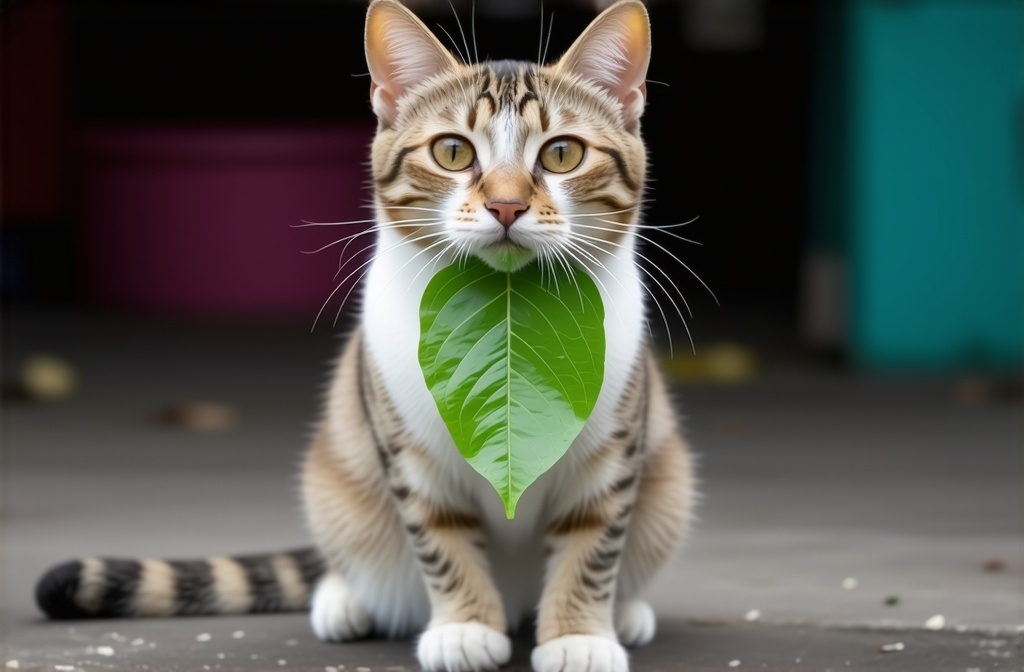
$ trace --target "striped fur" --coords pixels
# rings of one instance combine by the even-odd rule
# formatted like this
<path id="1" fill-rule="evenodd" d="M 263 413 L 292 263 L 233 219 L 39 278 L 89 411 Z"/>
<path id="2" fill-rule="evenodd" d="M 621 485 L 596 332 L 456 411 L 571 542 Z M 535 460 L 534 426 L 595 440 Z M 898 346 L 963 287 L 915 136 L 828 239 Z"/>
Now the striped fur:
<path id="1" fill-rule="evenodd" d="M 154 617 L 262 613 L 306 610 L 313 587 L 323 574 L 323 562 L 315 549 L 304 549 L 284 553 L 228 557 L 216 557 L 200 560 L 115 559 L 87 558 L 64 563 L 49 570 L 36 585 L 36 603 L 49 617 L 57 619 L 135 617 Z"/>
<path id="2" fill-rule="evenodd" d="M 499 667 L 510 659 L 509 631 L 534 626 L 537 642 L 531 659 L 536 672 L 627 672 L 626 646 L 643 645 L 655 635 L 655 617 L 641 592 L 685 537 L 695 492 L 690 457 L 645 338 L 643 289 L 634 255 L 647 164 L 638 124 L 644 105 L 650 26 L 639 0 L 623 0 L 600 15 L 561 59 L 550 65 L 505 61 L 460 64 L 411 13 L 393 0 L 374 0 L 368 12 L 366 38 L 371 103 L 380 123 L 371 154 L 378 238 L 365 283 L 362 319 L 338 361 L 321 422 L 302 469 L 303 507 L 318 550 L 247 558 L 215 558 L 192 562 L 81 560 L 53 569 L 39 585 L 39 605 L 53 617 L 242 613 L 301 609 L 310 603 L 313 629 L 322 640 L 349 641 L 377 633 L 389 636 L 419 635 L 416 655 L 426 672 L 472 672 Z M 472 470 L 455 449 L 418 367 L 418 305 L 433 269 L 470 254 L 509 271 L 534 259 L 551 266 L 573 264 L 592 275 L 603 297 L 607 343 L 604 382 L 592 415 L 564 457 L 528 489 L 511 521 L 490 484 Z M 543 169 L 539 156 L 545 143 L 564 136 L 582 143 L 585 152 L 578 166 L 561 174 Z M 432 155 L 433 140 L 455 134 L 472 146 L 475 159 L 462 171 L 446 171 Z M 517 204 L 518 219 L 501 223 L 492 204 Z"/>

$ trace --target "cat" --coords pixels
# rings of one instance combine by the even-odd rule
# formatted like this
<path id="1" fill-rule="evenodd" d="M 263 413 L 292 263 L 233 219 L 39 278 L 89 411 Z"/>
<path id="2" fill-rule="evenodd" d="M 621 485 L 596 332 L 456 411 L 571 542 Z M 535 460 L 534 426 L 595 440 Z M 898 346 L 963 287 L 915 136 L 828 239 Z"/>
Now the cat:
<path id="1" fill-rule="evenodd" d="M 634 257 L 647 164 L 639 124 L 646 102 L 645 76 L 650 56 L 650 20 L 640 0 L 622 0 L 601 13 L 558 61 L 550 65 L 508 61 L 464 63 L 456 59 L 418 18 L 395 0 L 375 0 L 368 9 L 365 32 L 371 103 L 379 124 L 371 150 L 378 240 L 364 290 L 361 323 L 346 343 L 330 387 L 324 414 L 301 471 L 304 508 L 317 548 L 272 555 L 187 561 L 82 559 L 63 564 L 44 576 L 37 589 L 38 604 L 52 617 L 127 616 L 264 612 L 310 608 L 313 631 L 323 640 L 348 641 L 375 634 L 397 637 L 419 634 L 415 653 L 426 672 L 472 672 L 497 668 L 511 658 L 510 633 L 532 617 L 536 639 L 531 662 L 537 672 L 627 672 L 627 647 L 646 644 L 655 636 L 656 616 L 641 594 L 648 581 L 682 543 L 695 498 L 691 458 L 646 338 L 643 288 Z M 458 453 L 425 384 L 417 359 L 419 302 L 432 270 L 470 254 L 498 269 L 513 271 L 534 259 L 575 265 L 592 275 L 606 305 L 606 375 L 594 412 L 566 455 L 525 493 L 511 521 L 493 489 Z"/>

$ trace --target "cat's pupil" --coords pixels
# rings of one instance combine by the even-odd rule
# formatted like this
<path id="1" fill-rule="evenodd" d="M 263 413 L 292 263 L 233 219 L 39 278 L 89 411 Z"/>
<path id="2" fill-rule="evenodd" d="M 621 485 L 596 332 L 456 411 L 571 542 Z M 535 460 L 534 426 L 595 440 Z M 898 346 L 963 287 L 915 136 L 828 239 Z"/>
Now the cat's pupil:
<path id="1" fill-rule="evenodd" d="M 450 141 L 451 155 L 451 159 L 453 163 L 456 158 L 458 150 L 459 142 L 454 140 Z"/>

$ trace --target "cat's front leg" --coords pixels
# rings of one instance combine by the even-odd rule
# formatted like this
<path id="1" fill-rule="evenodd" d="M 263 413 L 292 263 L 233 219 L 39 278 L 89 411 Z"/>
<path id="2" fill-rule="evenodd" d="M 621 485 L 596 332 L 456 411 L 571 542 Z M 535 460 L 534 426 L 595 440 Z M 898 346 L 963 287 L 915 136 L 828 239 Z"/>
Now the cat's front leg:
<path id="1" fill-rule="evenodd" d="M 431 606 L 431 620 L 418 642 L 417 653 L 420 664 L 425 671 L 470 672 L 495 669 L 510 660 L 511 644 L 506 634 L 506 619 L 500 596 L 491 577 L 484 550 L 486 542 L 482 523 L 472 512 L 453 508 L 451 504 L 431 500 L 429 493 L 417 492 L 404 485 L 394 486 L 405 528 L 422 571 Z"/>
<path id="2" fill-rule="evenodd" d="M 471 500 L 439 465 L 437 458 L 406 431 L 406 421 L 396 409 L 370 358 L 364 355 L 361 380 L 362 393 L 378 454 L 387 477 L 393 500 L 422 574 L 431 607 L 431 618 L 417 645 L 417 654 L 421 667 L 427 672 L 476 672 L 495 669 L 510 660 L 511 648 L 502 600 L 492 578 L 485 551 L 487 540 L 483 523 L 473 510 Z"/>
<path id="3" fill-rule="evenodd" d="M 635 495 L 635 477 L 625 475 L 601 495 L 600 499 L 577 509 L 553 523 L 548 529 L 547 544 L 551 551 L 538 615 L 537 638 L 538 646 L 533 651 L 532 662 L 535 672 L 628 672 L 627 654 L 618 639 L 613 621 L 617 578 L 628 524 Z"/>

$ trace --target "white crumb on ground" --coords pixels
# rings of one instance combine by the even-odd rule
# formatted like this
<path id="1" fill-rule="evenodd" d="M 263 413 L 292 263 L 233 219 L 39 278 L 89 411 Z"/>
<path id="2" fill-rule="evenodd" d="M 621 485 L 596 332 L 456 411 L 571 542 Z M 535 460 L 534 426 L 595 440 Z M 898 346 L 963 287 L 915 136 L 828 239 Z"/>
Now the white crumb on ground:
<path id="1" fill-rule="evenodd" d="M 357 672 L 371 672 L 371 669 L 368 667 L 358 667 L 356 668 Z"/>
<path id="2" fill-rule="evenodd" d="M 18 660 L 8 660 L 5 664 L 5 668 L 11 670 L 16 670 L 20 669 L 20 664 Z"/>
<path id="3" fill-rule="evenodd" d="M 749 622 L 753 622 L 758 621 L 761 617 L 761 611 L 755 608 L 748 611 L 744 616 L 744 620 Z"/>
<path id="4" fill-rule="evenodd" d="M 852 590 L 858 587 L 858 580 L 853 577 L 848 577 L 842 580 L 841 585 L 844 590 Z"/>
<path id="5" fill-rule="evenodd" d="M 741 665 L 741 661 L 737 659 L 738 660 L 733 660 L 728 663 L 729 667 L 734 668 L 738 667 Z"/>
<path id="6" fill-rule="evenodd" d="M 287 661 L 284 659 L 279 659 L 277 662 L 279 666 L 285 666 L 287 665 Z"/>
<path id="7" fill-rule="evenodd" d="M 338 672 L 338 668 L 331 666 L 327 666 L 324 668 L 326 672 Z"/>
<path id="8" fill-rule="evenodd" d="M 945 626 L 945 617 L 941 614 L 936 614 L 925 621 L 924 627 L 929 630 L 942 630 Z"/>
<path id="9" fill-rule="evenodd" d="M 245 637 L 246 635 L 244 631 L 239 630 L 232 633 L 232 637 L 235 639 L 241 639 Z"/>
<path id="10" fill-rule="evenodd" d="M 201 642 L 208 642 L 212 640 L 212 635 L 209 633 L 201 633 L 195 636 L 196 641 Z"/>
<path id="11" fill-rule="evenodd" d="M 75 667 L 70 665 L 54 665 L 54 669 L 60 672 L 71 672 L 75 670 Z"/>
<path id="12" fill-rule="evenodd" d="M 145 644 L 145 640 L 141 638 L 136 638 L 130 642 L 132 646 L 141 646 Z"/>
<path id="13" fill-rule="evenodd" d="M 885 644 L 879 647 L 880 651 L 885 653 L 902 651 L 906 648 L 902 642 L 897 642 L 895 643 Z"/>
<path id="14" fill-rule="evenodd" d="M 98 646 L 95 651 L 98 655 L 107 656 L 112 656 L 116 653 L 113 648 L 109 646 Z"/>
<path id="15" fill-rule="evenodd" d="M 222 660 L 226 658 L 226 654 L 222 653 L 218 653 L 217 656 L 217 658 Z"/>

